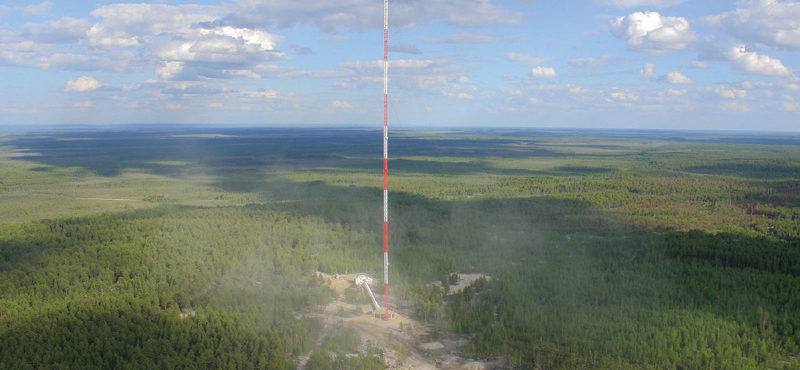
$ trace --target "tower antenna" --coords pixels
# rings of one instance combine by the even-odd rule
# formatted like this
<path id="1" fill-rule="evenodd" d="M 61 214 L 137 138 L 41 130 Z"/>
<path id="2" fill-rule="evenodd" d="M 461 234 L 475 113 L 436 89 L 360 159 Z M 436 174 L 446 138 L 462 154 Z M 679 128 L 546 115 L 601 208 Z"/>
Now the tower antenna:
<path id="1" fill-rule="evenodd" d="M 384 85 L 383 128 L 383 178 L 384 182 L 383 197 L 383 208 L 384 218 L 383 223 L 384 275 L 384 307 L 385 309 L 384 320 L 388 322 L 389 316 L 389 291 L 388 258 L 389 235 L 388 234 L 388 0 L 384 0 L 384 72 L 383 81 Z"/>

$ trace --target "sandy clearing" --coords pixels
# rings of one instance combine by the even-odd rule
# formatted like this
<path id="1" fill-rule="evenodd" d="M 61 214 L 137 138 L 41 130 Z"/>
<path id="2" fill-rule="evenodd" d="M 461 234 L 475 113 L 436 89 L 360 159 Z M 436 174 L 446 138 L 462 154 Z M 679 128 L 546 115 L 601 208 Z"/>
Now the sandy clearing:
<path id="1" fill-rule="evenodd" d="M 459 347 L 470 340 L 465 337 L 447 333 L 435 332 L 431 328 L 408 316 L 408 312 L 395 312 L 395 317 L 388 321 L 374 317 L 368 305 L 359 307 L 343 302 L 343 291 L 352 284 L 358 274 L 339 275 L 338 279 L 331 275 L 320 273 L 339 294 L 339 299 L 325 307 L 320 314 L 326 324 L 322 335 L 326 335 L 338 325 L 343 325 L 357 329 L 361 334 L 363 343 L 370 342 L 384 350 L 384 358 L 389 369 L 407 369 L 486 370 L 503 368 L 506 362 L 502 358 L 486 360 L 464 359 Z M 456 288 L 463 289 L 484 274 L 461 274 L 461 280 Z M 298 369 L 304 369 L 308 356 L 303 356 L 298 362 Z M 359 313 L 356 309 L 361 309 L 365 313 Z M 345 318 L 340 313 L 346 313 Z"/>

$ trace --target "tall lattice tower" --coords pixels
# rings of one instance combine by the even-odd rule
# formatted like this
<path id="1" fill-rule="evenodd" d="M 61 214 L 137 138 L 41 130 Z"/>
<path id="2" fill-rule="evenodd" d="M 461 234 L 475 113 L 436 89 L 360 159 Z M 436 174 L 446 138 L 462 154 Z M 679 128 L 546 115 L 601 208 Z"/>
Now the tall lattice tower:
<path id="1" fill-rule="evenodd" d="M 383 238 L 384 260 L 384 307 L 385 309 L 384 320 L 389 320 L 389 286 L 388 263 L 388 249 L 389 245 L 388 224 L 388 0 L 384 0 L 384 73 L 383 80 L 384 84 L 383 125 L 383 178 L 384 182 L 383 197 L 383 209 L 384 217 L 383 221 L 384 227 Z"/>

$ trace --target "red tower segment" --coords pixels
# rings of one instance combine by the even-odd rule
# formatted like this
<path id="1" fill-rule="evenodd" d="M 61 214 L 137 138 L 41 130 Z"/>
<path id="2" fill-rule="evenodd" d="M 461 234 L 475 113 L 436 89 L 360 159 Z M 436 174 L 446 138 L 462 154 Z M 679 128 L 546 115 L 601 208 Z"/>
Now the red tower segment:
<path id="1" fill-rule="evenodd" d="M 388 227 L 388 0 L 384 0 L 384 96 L 384 111 L 383 134 L 383 165 L 384 187 L 383 191 L 384 219 L 384 241 L 383 245 L 384 253 L 384 305 L 385 309 L 384 320 L 389 320 L 389 290 L 388 267 L 388 246 L 389 242 Z"/>

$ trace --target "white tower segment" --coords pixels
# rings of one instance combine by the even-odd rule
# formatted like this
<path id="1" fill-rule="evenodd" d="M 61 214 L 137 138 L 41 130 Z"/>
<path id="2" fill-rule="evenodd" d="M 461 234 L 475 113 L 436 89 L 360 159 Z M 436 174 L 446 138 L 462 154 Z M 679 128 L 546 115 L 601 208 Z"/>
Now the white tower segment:
<path id="1" fill-rule="evenodd" d="M 389 290 L 388 267 L 388 0 L 384 0 L 384 75 L 383 79 L 384 85 L 384 111 L 383 134 L 383 165 L 384 187 L 383 191 L 384 229 L 384 305 L 385 311 L 384 320 L 389 320 Z"/>

